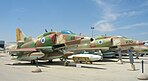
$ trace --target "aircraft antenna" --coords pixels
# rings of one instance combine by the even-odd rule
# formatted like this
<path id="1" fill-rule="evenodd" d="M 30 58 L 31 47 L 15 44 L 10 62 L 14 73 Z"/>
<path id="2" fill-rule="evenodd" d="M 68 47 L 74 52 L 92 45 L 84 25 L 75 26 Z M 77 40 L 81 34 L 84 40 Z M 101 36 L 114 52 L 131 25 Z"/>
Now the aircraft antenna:
<path id="1" fill-rule="evenodd" d="M 46 32 L 48 32 L 46 28 L 45 31 Z"/>

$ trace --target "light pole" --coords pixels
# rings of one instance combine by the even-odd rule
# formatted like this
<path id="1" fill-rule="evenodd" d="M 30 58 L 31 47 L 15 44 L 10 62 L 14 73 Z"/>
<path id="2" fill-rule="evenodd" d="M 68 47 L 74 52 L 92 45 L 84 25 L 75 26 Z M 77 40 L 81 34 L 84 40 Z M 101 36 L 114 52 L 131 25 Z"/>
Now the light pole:
<path id="1" fill-rule="evenodd" d="M 92 39 L 93 37 L 93 33 L 94 27 L 91 27 L 92 33 Z"/>

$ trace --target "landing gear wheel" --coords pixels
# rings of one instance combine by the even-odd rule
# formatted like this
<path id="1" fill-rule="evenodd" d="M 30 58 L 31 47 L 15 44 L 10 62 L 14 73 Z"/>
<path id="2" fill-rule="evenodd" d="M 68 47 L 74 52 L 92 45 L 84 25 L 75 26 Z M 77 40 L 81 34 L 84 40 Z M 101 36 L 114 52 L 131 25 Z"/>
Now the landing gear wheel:
<path id="1" fill-rule="evenodd" d="M 35 60 L 31 60 L 31 64 L 36 64 L 36 61 Z"/>
<path id="2" fill-rule="evenodd" d="M 68 66 L 69 62 L 67 61 L 65 61 L 64 64 L 64 66 Z"/>
<path id="3" fill-rule="evenodd" d="M 82 63 L 82 61 L 79 61 L 79 63 Z"/>
<path id="4" fill-rule="evenodd" d="M 47 62 L 52 63 L 53 63 L 53 60 L 50 60 Z"/>

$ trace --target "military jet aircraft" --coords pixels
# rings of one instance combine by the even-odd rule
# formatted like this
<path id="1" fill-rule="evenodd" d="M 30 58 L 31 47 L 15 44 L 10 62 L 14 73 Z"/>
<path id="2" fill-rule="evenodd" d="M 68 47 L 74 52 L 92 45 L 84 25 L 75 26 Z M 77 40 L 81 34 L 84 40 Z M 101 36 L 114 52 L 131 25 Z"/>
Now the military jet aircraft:
<path id="1" fill-rule="evenodd" d="M 30 37 L 25 36 L 19 28 L 17 28 L 16 31 L 16 36 L 17 48 L 15 49 L 8 50 L 11 52 L 16 52 L 16 54 L 10 54 L 13 56 L 17 56 L 17 59 L 23 61 L 32 61 L 30 62 L 34 63 L 36 59 L 39 60 L 47 60 L 52 61 L 52 60 L 57 58 L 61 58 L 66 54 L 68 54 L 64 51 L 67 51 L 65 50 L 71 47 L 75 47 L 75 45 L 81 44 L 88 43 L 92 41 L 93 41 L 93 39 L 88 37 L 82 36 L 81 36 L 71 33 L 70 34 L 68 30 L 68 33 L 56 32 L 48 32 L 46 29 L 46 32 L 40 35 L 36 38 L 33 38 L 29 36 Z M 65 64 L 69 63 L 65 60 L 65 61 L 64 65 Z"/>
<path id="2" fill-rule="evenodd" d="M 96 38 L 96 41 L 99 42 L 95 45 L 97 46 L 101 45 L 101 47 L 103 43 L 104 45 L 103 46 L 107 44 L 104 44 L 104 40 L 108 40 L 109 41 L 108 45 L 110 48 L 122 48 L 122 50 L 127 49 L 129 47 L 140 45 L 144 45 L 144 43 L 137 40 L 132 39 L 121 36 L 106 36 L 102 37 Z M 111 46 L 109 46 L 109 45 L 110 45 Z"/>
<path id="3" fill-rule="evenodd" d="M 122 36 L 102 36 L 95 39 L 95 40 L 88 44 L 84 44 L 78 45 L 78 49 L 93 49 L 94 48 L 101 49 L 102 53 L 105 54 L 107 52 L 111 52 L 106 54 L 111 54 L 109 53 L 113 54 L 113 52 L 117 52 L 118 49 L 122 49 L 120 50 L 125 51 L 126 49 L 126 51 L 130 48 L 134 48 L 135 46 L 139 46 L 144 45 L 144 43 L 137 40 L 130 39 Z M 111 55 L 109 56 L 113 56 L 115 55 Z"/>

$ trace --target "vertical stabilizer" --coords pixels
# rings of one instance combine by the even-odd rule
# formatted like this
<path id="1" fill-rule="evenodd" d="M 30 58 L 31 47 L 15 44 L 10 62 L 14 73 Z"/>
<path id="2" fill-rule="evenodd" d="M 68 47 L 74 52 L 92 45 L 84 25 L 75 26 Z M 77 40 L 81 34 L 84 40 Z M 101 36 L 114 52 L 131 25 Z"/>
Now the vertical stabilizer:
<path id="1" fill-rule="evenodd" d="M 23 43 L 25 39 L 25 36 L 19 28 L 16 28 L 16 41 L 19 42 Z"/>

